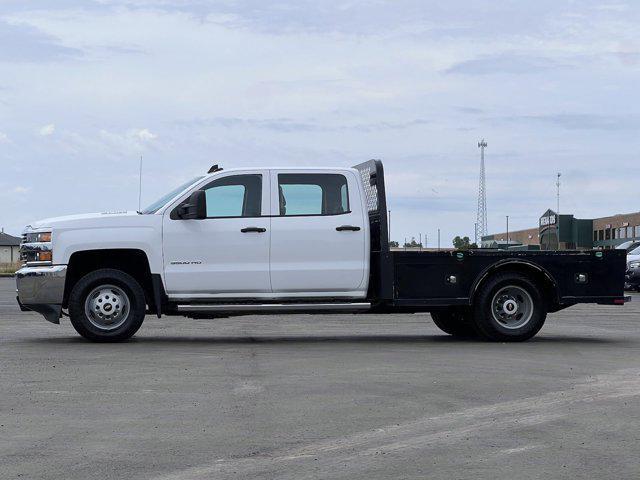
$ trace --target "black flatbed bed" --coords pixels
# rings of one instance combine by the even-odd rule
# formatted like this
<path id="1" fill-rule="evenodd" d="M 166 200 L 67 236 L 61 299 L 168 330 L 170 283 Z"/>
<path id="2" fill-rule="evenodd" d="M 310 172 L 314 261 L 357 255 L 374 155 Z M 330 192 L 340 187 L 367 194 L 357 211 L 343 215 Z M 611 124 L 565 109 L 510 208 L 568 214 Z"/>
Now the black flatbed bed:
<path id="1" fill-rule="evenodd" d="M 626 264 L 626 252 L 622 250 L 515 251 L 488 249 L 427 251 L 391 251 L 389 245 L 389 240 L 383 164 L 378 160 L 373 160 L 353 167 L 360 171 L 366 192 L 371 236 L 371 265 L 368 297 L 377 310 L 388 310 L 427 311 L 444 307 L 459 306 L 470 306 L 479 287 L 490 275 L 505 271 L 523 273 L 538 282 L 544 293 L 547 311 L 556 311 L 578 303 L 623 304 L 631 298 L 624 295 L 624 287 Z"/>

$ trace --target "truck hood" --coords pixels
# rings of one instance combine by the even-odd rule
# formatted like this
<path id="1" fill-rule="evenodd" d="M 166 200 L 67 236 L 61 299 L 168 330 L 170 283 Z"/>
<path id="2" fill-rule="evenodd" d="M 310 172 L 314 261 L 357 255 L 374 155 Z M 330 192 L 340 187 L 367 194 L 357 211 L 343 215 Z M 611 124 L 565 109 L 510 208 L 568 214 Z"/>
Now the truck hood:
<path id="1" fill-rule="evenodd" d="M 98 223 L 113 223 L 118 221 L 118 219 L 127 219 L 131 217 L 139 217 L 140 215 L 134 211 L 107 212 L 80 214 L 48 218 L 33 222 L 26 226 L 26 230 L 38 230 L 50 228 L 76 226 L 81 226 L 85 224 L 88 226 L 92 226 Z"/>

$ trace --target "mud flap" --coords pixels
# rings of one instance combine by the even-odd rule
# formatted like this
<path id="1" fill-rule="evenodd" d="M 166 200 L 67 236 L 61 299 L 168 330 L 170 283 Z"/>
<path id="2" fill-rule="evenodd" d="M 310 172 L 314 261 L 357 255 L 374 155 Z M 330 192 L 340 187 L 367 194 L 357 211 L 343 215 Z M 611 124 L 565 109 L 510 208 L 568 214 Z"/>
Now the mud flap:
<path id="1" fill-rule="evenodd" d="M 59 324 L 62 310 L 62 305 L 51 304 L 47 304 L 27 305 L 20 304 L 21 310 L 25 309 L 39 313 L 44 316 L 46 320 L 54 324 Z"/>

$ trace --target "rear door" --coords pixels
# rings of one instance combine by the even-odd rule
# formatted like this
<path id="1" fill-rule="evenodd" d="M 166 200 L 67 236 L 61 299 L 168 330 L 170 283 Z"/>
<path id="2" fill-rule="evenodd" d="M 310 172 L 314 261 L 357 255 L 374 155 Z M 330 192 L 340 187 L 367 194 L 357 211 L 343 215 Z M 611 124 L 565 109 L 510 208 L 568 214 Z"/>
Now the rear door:
<path id="1" fill-rule="evenodd" d="M 246 297 L 255 294 L 269 294 L 271 290 L 269 274 L 270 213 L 269 194 L 269 171 L 248 171 L 240 173 L 230 172 L 217 175 L 200 188 L 206 191 L 207 218 L 199 220 L 185 220 L 175 217 L 176 206 L 164 213 L 163 226 L 163 246 L 166 289 L 171 298 Z"/>
<path id="2" fill-rule="evenodd" d="M 273 207 L 271 223 L 271 284 L 274 293 L 298 296 L 344 296 L 361 297 L 366 294 L 368 263 L 365 258 L 368 253 L 367 243 L 368 223 L 364 216 L 359 185 L 355 174 L 349 170 L 334 173 L 323 171 L 299 171 L 282 169 L 271 171 L 271 203 Z"/>

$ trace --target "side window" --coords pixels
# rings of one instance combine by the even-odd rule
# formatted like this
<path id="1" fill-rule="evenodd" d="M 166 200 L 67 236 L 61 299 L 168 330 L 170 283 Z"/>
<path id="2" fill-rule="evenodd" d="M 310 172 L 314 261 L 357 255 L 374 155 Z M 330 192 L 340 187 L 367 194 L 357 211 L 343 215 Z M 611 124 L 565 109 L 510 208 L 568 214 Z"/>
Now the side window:
<path id="1" fill-rule="evenodd" d="M 214 181 L 204 188 L 206 195 L 207 217 L 256 217 L 261 215 L 262 175 L 239 175 L 224 177 Z"/>
<path id="2" fill-rule="evenodd" d="M 281 216 L 304 215 L 335 215 L 349 212 L 347 179 L 344 175 L 336 174 L 299 174 L 278 174 L 279 202 L 279 212 Z"/>

